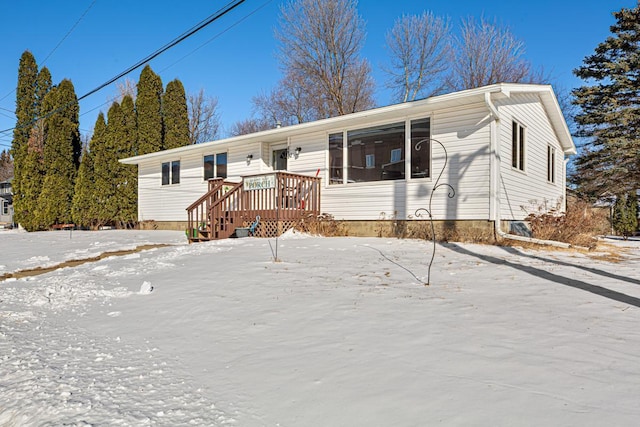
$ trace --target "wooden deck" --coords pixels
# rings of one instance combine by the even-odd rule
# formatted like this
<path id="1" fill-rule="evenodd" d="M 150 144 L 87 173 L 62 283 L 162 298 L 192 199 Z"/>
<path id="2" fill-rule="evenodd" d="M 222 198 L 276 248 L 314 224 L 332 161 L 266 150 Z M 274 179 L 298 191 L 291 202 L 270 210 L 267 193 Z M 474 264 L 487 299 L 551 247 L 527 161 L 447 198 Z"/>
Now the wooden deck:
<path id="1" fill-rule="evenodd" d="M 187 208 L 188 218 L 187 235 L 190 242 L 222 239 L 231 237 L 238 228 L 248 227 L 260 216 L 260 220 L 253 236 L 266 237 L 275 237 L 286 231 L 302 218 L 320 215 L 320 178 L 282 172 L 273 172 L 266 174 L 247 176 L 239 183 L 228 182 L 221 179 L 209 180 L 209 191 Z"/>

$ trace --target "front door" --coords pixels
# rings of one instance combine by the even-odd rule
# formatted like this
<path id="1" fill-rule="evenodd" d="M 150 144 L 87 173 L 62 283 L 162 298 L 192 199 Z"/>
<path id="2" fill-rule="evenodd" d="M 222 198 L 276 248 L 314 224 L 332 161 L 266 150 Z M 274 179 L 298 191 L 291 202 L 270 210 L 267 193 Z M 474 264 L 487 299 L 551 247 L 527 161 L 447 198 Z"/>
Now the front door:
<path id="1" fill-rule="evenodd" d="M 287 169 L 288 150 L 285 146 L 284 148 L 274 148 L 272 151 L 272 167 L 274 171 L 281 170 L 286 171 Z"/>

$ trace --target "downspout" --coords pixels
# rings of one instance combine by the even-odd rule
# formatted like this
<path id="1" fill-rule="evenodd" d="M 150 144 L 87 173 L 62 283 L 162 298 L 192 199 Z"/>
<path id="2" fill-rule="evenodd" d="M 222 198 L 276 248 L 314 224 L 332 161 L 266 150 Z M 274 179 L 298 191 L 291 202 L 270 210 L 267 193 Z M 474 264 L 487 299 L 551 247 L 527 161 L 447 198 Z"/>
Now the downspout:
<path id="1" fill-rule="evenodd" d="M 500 200 L 500 175 L 501 165 L 499 135 L 500 119 L 498 110 L 492 101 L 490 92 L 485 92 L 484 99 L 492 119 L 490 131 L 490 148 L 491 152 L 490 171 L 490 197 L 491 201 L 490 210 L 490 218 L 494 223 L 495 234 L 501 238 L 505 239 L 558 247 L 563 248 L 570 248 L 572 245 L 562 242 L 538 239 L 504 233 L 501 229 Z"/>

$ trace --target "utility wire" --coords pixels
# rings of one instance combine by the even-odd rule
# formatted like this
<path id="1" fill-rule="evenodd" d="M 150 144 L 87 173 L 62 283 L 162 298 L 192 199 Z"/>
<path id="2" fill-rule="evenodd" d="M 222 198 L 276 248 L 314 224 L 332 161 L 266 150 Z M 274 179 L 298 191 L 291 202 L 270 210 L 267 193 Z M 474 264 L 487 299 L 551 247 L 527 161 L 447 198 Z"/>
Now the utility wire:
<path id="1" fill-rule="evenodd" d="M 65 35 L 57 44 L 45 58 L 40 65 L 44 65 L 47 60 L 60 46 L 69 36 L 75 29 L 79 24 L 92 7 L 93 7 L 97 0 L 93 0 L 93 1 L 89 6 L 82 14 L 80 17 Z M 5 99 L 12 94 L 15 93 L 15 89 L 10 92 L 1 98 L 0 97 L 0 101 Z"/>
<path id="2" fill-rule="evenodd" d="M 77 101 L 84 99 L 116 81 L 140 67 L 202 29 L 220 18 L 247 0 L 234 0 L 204 20 L 153 53 L 149 55 L 116 76 L 92 90 L 77 98 Z M 8 132 L 18 128 L 30 125 L 41 119 L 49 117 L 69 106 L 65 105 L 53 111 L 42 117 L 39 117 L 27 123 L 11 128 L 1 130 L 0 134 Z"/>
<path id="3" fill-rule="evenodd" d="M 162 73 L 193 54 L 216 39 L 241 23 L 265 7 L 274 0 L 268 0 L 257 8 L 251 12 L 227 27 L 202 44 L 171 64 L 157 72 Z M 114 102 L 115 98 L 114 98 L 96 106 L 86 111 L 79 116 L 81 117 L 90 113 L 110 103 Z"/>
<path id="4" fill-rule="evenodd" d="M 229 3 L 218 11 L 184 33 L 180 36 L 146 57 L 139 61 L 135 64 L 99 86 L 78 98 L 79 101 L 95 93 L 142 66 L 166 51 L 184 40 L 207 26 L 235 8 L 244 2 L 246 0 L 236 0 Z"/>

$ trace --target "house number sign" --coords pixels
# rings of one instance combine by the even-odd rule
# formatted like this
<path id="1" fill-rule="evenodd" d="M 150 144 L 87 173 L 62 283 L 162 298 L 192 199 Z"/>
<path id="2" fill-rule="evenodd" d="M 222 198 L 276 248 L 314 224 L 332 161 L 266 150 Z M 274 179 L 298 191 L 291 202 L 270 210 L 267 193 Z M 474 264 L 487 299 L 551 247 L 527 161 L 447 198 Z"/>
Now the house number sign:
<path id="1" fill-rule="evenodd" d="M 257 190 L 270 189 L 275 188 L 276 184 L 276 174 L 271 174 L 269 175 L 265 175 L 252 177 L 248 177 L 244 178 L 243 191 L 252 191 Z"/>

